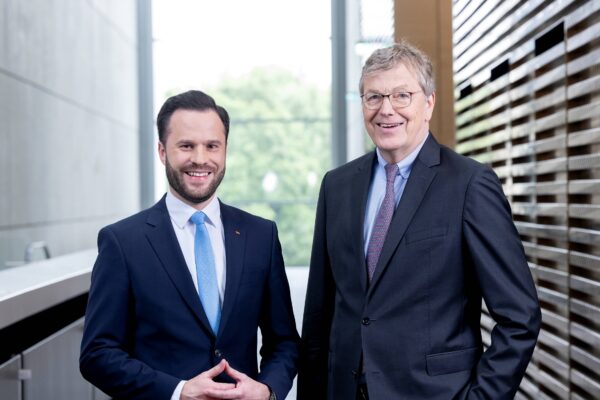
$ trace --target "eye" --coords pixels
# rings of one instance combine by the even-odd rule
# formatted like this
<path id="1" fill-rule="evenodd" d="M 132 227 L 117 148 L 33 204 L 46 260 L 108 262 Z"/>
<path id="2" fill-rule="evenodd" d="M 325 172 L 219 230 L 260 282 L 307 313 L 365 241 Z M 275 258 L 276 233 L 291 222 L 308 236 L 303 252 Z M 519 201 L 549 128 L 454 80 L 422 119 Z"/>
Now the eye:
<path id="1" fill-rule="evenodd" d="M 395 100 L 403 101 L 407 101 L 410 100 L 411 96 L 412 95 L 408 92 L 397 92 L 392 94 L 392 98 Z"/>
<path id="2" fill-rule="evenodd" d="M 371 103 L 377 103 L 381 101 L 383 97 L 381 94 L 375 93 L 366 93 L 364 96 L 365 101 Z"/>
<path id="3" fill-rule="evenodd" d="M 186 150 L 192 149 L 193 147 L 192 145 L 187 143 L 180 144 L 179 148 Z"/>

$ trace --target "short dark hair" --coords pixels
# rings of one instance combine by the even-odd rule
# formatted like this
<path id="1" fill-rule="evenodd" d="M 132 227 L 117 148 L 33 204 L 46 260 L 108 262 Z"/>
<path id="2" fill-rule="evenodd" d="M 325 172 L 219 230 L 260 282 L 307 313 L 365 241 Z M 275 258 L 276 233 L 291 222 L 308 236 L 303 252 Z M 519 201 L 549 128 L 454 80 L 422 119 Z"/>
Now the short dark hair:
<path id="1" fill-rule="evenodd" d="M 196 90 L 191 90 L 169 97 L 162 106 L 157 116 L 157 125 L 159 140 L 161 143 L 165 144 L 168 131 L 168 126 L 172 115 L 177 109 L 203 111 L 212 110 L 216 112 L 225 127 L 225 137 L 227 142 L 229 130 L 230 120 L 227 111 L 221 106 L 217 105 L 213 98 L 202 91 Z"/>

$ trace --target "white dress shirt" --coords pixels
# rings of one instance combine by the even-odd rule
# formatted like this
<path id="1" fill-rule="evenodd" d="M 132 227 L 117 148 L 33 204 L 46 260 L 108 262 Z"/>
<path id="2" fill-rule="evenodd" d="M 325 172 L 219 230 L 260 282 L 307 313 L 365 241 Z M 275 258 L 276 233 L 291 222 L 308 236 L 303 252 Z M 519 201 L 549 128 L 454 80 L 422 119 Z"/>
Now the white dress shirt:
<path id="1" fill-rule="evenodd" d="M 196 225 L 190 221 L 191 216 L 198 210 L 185 203 L 173 195 L 169 189 L 166 196 L 166 206 L 180 247 L 197 292 L 198 288 L 195 260 L 194 244 Z M 209 235 L 214 256 L 217 281 L 221 304 L 223 303 L 226 279 L 226 258 L 224 240 L 224 231 L 220 211 L 220 205 L 216 195 L 206 206 L 202 211 L 206 214 L 205 224 Z M 186 381 L 180 381 L 176 387 L 172 395 L 171 400 L 179 400 L 182 389 Z"/>

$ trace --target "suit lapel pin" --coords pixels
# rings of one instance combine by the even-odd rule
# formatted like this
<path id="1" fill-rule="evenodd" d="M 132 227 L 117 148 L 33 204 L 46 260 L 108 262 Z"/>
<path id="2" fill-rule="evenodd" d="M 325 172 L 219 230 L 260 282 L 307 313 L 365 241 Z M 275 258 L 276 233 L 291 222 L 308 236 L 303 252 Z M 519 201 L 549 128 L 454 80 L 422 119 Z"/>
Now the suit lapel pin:
<path id="1" fill-rule="evenodd" d="M 234 230 L 234 233 L 239 236 L 240 235 L 241 235 L 239 230 Z"/>

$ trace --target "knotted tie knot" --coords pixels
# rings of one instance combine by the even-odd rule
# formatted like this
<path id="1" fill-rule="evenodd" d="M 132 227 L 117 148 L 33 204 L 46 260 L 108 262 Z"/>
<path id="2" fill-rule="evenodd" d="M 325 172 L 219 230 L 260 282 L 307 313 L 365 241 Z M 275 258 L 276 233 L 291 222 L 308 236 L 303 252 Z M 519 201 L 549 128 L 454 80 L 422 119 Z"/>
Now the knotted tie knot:
<path id="1" fill-rule="evenodd" d="M 197 211 L 191 216 L 190 220 L 196 225 L 201 225 L 205 223 L 206 215 L 205 213 L 201 211 Z"/>
<path id="2" fill-rule="evenodd" d="M 399 169 L 397 164 L 393 163 L 392 164 L 388 164 L 384 167 L 386 172 L 386 179 L 387 185 L 394 184 L 396 175 L 398 174 Z"/>

